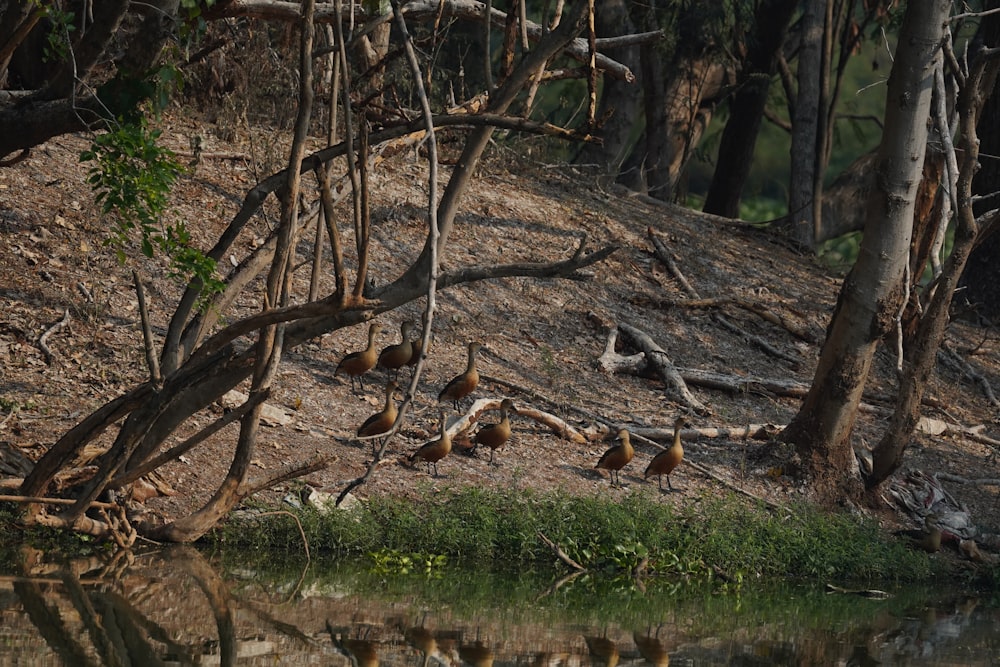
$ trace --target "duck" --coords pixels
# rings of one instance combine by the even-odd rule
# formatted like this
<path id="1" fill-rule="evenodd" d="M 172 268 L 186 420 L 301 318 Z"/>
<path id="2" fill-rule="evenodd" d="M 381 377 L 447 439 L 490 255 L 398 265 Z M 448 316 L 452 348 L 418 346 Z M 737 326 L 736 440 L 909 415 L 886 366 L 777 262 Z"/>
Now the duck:
<path id="1" fill-rule="evenodd" d="M 447 431 L 447 421 L 445 412 L 441 410 L 440 421 L 440 434 L 438 438 L 426 443 L 412 453 L 409 458 L 409 462 L 414 462 L 419 458 L 427 462 L 428 470 L 429 475 L 432 464 L 434 472 L 433 476 L 438 478 L 437 462 L 444 458 L 450 453 L 452 446 L 451 438 Z"/>
<path id="2" fill-rule="evenodd" d="M 394 399 L 395 393 L 399 387 L 395 381 L 390 380 L 386 386 L 384 407 L 381 411 L 370 416 L 365 421 L 357 430 L 357 437 L 375 436 L 388 432 L 395 422 L 398 412 Z M 372 440 L 373 453 L 377 452 L 376 440 Z"/>
<path id="3" fill-rule="evenodd" d="M 662 479 L 666 474 L 669 491 L 674 491 L 670 481 L 670 473 L 682 462 L 684 455 L 680 434 L 680 429 L 686 422 L 685 416 L 678 416 L 674 423 L 674 433 L 672 446 L 657 454 L 650 462 L 644 472 L 644 480 L 655 474 L 658 478 L 658 488 L 662 493 Z"/>
<path id="4" fill-rule="evenodd" d="M 501 447 L 509 438 L 511 434 L 511 426 L 509 416 L 510 412 L 517 412 L 512 399 L 504 398 L 500 406 L 501 418 L 498 423 L 485 425 L 475 434 L 474 443 L 472 454 L 480 443 L 490 448 L 490 464 L 494 464 L 494 458 L 495 450 Z"/>
<path id="5" fill-rule="evenodd" d="M 661 640 L 654 636 L 650 636 L 649 634 L 643 635 L 636 631 L 633 634 L 633 639 L 640 654 L 644 659 L 655 667 L 668 667 L 670 660 L 669 654 L 667 648 Z"/>
<path id="6" fill-rule="evenodd" d="M 404 321 L 401 325 L 400 329 L 401 333 L 401 342 L 384 348 L 379 355 L 377 361 L 377 366 L 386 370 L 394 372 L 393 380 L 397 378 L 399 369 L 408 363 L 412 355 L 412 343 L 409 339 L 409 334 L 413 327 L 412 323 L 408 321 Z"/>
<path id="7" fill-rule="evenodd" d="M 479 376 L 476 366 L 476 356 L 483 345 L 478 342 L 469 342 L 468 347 L 468 361 L 466 370 L 452 379 L 439 394 L 438 401 L 452 400 L 457 412 L 459 401 L 470 394 L 477 388 L 479 381 Z"/>
<path id="8" fill-rule="evenodd" d="M 899 530 L 894 532 L 895 535 L 908 538 L 913 547 L 923 550 L 928 553 L 934 553 L 940 550 L 942 541 L 943 532 L 939 523 L 939 518 L 937 514 L 933 512 L 924 517 L 924 529 L 917 529 Z"/>
<path id="9" fill-rule="evenodd" d="M 608 469 L 610 473 L 611 483 L 612 487 L 616 486 L 620 486 L 620 470 L 631 461 L 634 455 L 634 449 L 630 442 L 630 433 L 625 429 L 620 429 L 615 440 L 620 443 L 613 446 L 604 453 L 596 464 L 595 468 L 600 469 Z"/>
<path id="10" fill-rule="evenodd" d="M 425 310 L 421 315 L 422 326 L 419 331 L 419 334 L 415 340 L 411 341 L 411 355 L 406 365 L 410 367 L 415 367 L 419 360 L 423 352 L 423 331 L 427 325 L 427 313 Z"/>
<path id="11" fill-rule="evenodd" d="M 368 344 L 365 350 L 349 353 L 340 361 L 333 375 L 338 375 L 342 372 L 350 376 L 351 380 L 352 391 L 357 393 L 355 386 L 355 378 L 364 391 L 364 386 L 362 376 L 374 367 L 377 360 L 374 340 L 382 328 L 380 324 L 376 322 L 369 327 Z"/>
<path id="12" fill-rule="evenodd" d="M 584 636 L 584 639 L 594 663 L 606 667 L 616 667 L 620 660 L 620 655 L 618 647 L 616 643 L 604 636 L 599 637 L 591 636 Z"/>

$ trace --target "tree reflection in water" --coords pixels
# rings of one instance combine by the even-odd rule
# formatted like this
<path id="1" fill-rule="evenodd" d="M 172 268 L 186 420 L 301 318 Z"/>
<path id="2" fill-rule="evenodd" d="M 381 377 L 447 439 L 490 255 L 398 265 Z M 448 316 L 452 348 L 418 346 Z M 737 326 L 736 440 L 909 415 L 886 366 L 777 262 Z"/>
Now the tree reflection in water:
<path id="1" fill-rule="evenodd" d="M 885 601 L 785 587 L 724 593 L 710 584 L 682 586 L 649 578 L 643 584 L 585 573 L 557 586 L 541 575 L 447 572 L 389 575 L 366 566 L 314 562 L 304 571 L 275 573 L 272 560 L 252 565 L 244 555 L 215 564 L 194 548 L 181 546 L 155 551 L 122 552 L 106 561 L 93 559 L 48 563 L 39 550 L 22 549 L 19 566 L 0 579 L 0 608 L 4 621 L 0 634 L 0 664 L 132 665 L 263 664 L 301 663 L 369 667 L 382 664 L 415 667 L 491 667 L 495 664 L 546 667 L 611 667 L 626 664 L 666 667 L 670 664 L 792 664 L 803 665 L 899 663 L 926 665 L 953 663 L 988 665 L 1000 649 L 997 607 L 967 595 L 944 601 L 904 590 Z"/>

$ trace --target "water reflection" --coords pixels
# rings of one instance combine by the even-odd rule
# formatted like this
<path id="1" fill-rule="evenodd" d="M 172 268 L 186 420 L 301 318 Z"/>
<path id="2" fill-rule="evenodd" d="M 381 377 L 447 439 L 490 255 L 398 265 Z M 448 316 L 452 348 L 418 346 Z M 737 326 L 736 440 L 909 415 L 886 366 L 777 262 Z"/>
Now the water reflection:
<path id="1" fill-rule="evenodd" d="M 315 563 L 294 571 L 265 558 L 255 564 L 243 553 L 211 558 L 190 547 L 121 554 L 108 561 L 90 559 L 57 564 L 46 561 L 41 553 L 26 548 L 0 581 L 0 664 L 127 665 L 196 665 L 317 664 L 359 667 L 619 667 L 625 665 L 762 665 L 989 664 L 1000 651 L 996 604 L 968 596 L 939 597 L 923 591 L 900 591 L 887 601 L 826 594 L 815 588 L 776 587 L 725 594 L 716 589 L 648 579 L 641 588 L 630 580 L 585 574 L 556 586 L 544 575 L 436 571 L 429 574 L 392 575 L 342 563 Z"/>

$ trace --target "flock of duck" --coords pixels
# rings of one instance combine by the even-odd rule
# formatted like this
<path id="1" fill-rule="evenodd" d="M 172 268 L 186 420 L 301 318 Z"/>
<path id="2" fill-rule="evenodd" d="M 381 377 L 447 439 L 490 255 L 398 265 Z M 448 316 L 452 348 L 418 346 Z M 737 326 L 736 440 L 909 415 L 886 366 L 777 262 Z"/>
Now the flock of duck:
<path id="1" fill-rule="evenodd" d="M 378 353 L 375 341 L 382 328 L 378 322 L 370 324 L 367 347 L 363 350 L 352 352 L 343 357 L 333 375 L 347 374 L 350 378 L 352 391 L 364 390 L 363 376 L 374 368 L 383 368 L 389 377 L 385 387 L 385 401 L 382 410 L 368 417 L 357 429 L 357 437 L 372 437 L 373 447 L 377 451 L 375 438 L 380 435 L 388 436 L 399 416 L 394 396 L 399 389 L 398 374 L 403 367 L 415 367 L 423 352 L 421 339 L 409 340 L 415 325 L 407 321 L 400 325 L 400 342 L 387 346 Z M 510 415 L 518 411 L 510 398 L 504 398 L 500 405 L 498 422 L 482 425 L 472 438 L 473 446 L 467 453 L 474 454 L 479 444 L 490 448 L 490 464 L 494 464 L 494 453 L 505 444 L 511 435 Z M 483 345 L 474 341 L 468 344 L 468 358 L 465 370 L 451 379 L 438 394 L 438 403 L 451 401 L 457 412 L 460 401 L 474 392 L 478 386 L 477 356 Z M 658 479 L 658 488 L 663 491 L 662 480 L 666 475 L 668 491 L 673 491 L 669 475 L 683 460 L 684 454 L 679 430 L 687 420 L 682 416 L 675 419 L 673 444 L 654 456 L 645 469 L 644 480 L 655 475 Z M 627 429 L 620 429 L 614 443 L 600 458 L 594 468 L 608 470 L 612 487 L 621 486 L 620 471 L 633 460 L 635 452 Z M 421 460 L 427 464 L 428 473 L 438 477 L 437 464 L 452 452 L 452 439 L 448 432 L 446 414 L 442 409 L 438 437 L 424 444 L 407 457 L 411 463 Z"/>

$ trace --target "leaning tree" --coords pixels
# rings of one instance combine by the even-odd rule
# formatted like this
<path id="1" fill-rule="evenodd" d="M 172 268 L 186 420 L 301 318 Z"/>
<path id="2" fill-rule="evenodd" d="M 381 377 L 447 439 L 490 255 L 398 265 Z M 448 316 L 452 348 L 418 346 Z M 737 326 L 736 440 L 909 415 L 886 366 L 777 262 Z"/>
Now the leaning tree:
<path id="1" fill-rule="evenodd" d="M 952 31 L 959 17 L 949 17 L 951 2 L 936 0 L 907 5 L 888 84 L 884 134 L 873 166 L 875 183 L 867 200 L 865 231 L 856 263 L 844 281 L 810 391 L 782 438 L 795 444 L 804 467 L 821 491 L 832 497 L 857 496 L 862 488 L 875 489 L 901 465 L 905 450 L 918 420 L 921 401 L 946 330 L 950 305 L 960 276 L 980 229 L 997 217 L 996 208 L 977 217 L 973 211 L 972 182 L 980 158 L 976 126 L 985 101 L 995 86 L 1000 55 L 993 31 L 966 51 L 966 58 L 959 58 L 952 48 Z M 852 437 L 853 426 L 876 346 L 887 342 L 897 354 L 898 392 L 893 413 L 879 442 L 859 472 Z M 926 236 L 944 239 L 949 224 L 954 228 L 954 242 L 945 262 L 934 262 L 934 278 L 926 287 L 918 282 L 928 260 L 914 224 L 928 219 L 917 210 L 922 190 L 937 199 L 935 232 Z M 941 187 L 928 188 L 924 159 L 930 126 L 947 164 Z M 936 253 L 943 253 L 943 243 L 938 243 Z"/>
<path id="2" fill-rule="evenodd" d="M 113 538 L 126 545 L 138 534 L 158 540 L 189 541 L 199 538 L 248 495 L 328 465 L 327 456 L 295 461 L 256 480 L 249 475 L 263 404 L 277 381 L 284 352 L 327 333 L 366 321 L 425 297 L 423 339 L 426 347 L 433 321 L 436 291 L 464 283 L 508 276 L 568 277 L 610 255 L 613 246 L 587 252 L 582 244 L 561 262 L 460 267 L 440 272 L 438 258 L 445 254 L 464 193 L 496 127 L 577 140 L 583 134 L 531 120 L 516 107 L 524 91 L 545 81 L 548 65 L 567 55 L 585 63 L 577 72 L 593 81 L 599 73 L 629 79 L 629 70 L 594 50 L 595 41 L 580 38 L 594 5 L 583 0 L 569 2 L 543 26 L 526 21 L 512 2 L 511 15 L 470 0 L 414 0 L 371 12 L 351 3 L 278 3 L 261 0 L 233 0 L 205 8 L 204 18 L 249 17 L 298 25 L 298 93 L 294 134 L 285 168 L 262 179 L 246 193 L 241 206 L 207 252 L 180 265 L 222 267 L 255 214 L 272 199 L 280 205 L 280 220 L 269 235 L 224 276 L 206 270 L 194 274 L 177 300 L 165 334 L 155 341 L 147 317 L 143 317 L 148 379 L 94 410 L 56 441 L 25 478 L 19 489 L 26 502 L 25 522 Z M 87 60 L 55 69 L 54 79 L 0 108 L 0 129 L 20 114 L 49 110 L 49 121 L 19 138 L 1 131 L 0 152 L 26 151 L 49 136 L 76 129 L 113 127 L 129 90 L 133 117 L 136 100 L 153 90 L 147 85 L 156 61 L 149 54 L 152 32 L 146 33 L 143 21 L 172 26 L 183 11 L 176 2 L 145 7 L 146 17 L 130 15 L 129 3 L 103 3 L 93 11 L 119 12 L 106 23 L 88 25 L 87 37 L 72 37 L 70 53 Z M 430 171 L 425 243 L 420 253 L 397 275 L 369 277 L 370 231 L 367 182 L 377 148 L 392 144 L 426 145 Z M 427 79 L 409 32 L 424 22 L 434 31 L 443 18 L 473 22 L 488 35 L 490 29 L 526 39 L 502 39 L 501 68 L 489 78 L 493 87 L 457 113 L 433 108 L 422 83 Z M 164 522 L 144 522 L 126 493 L 130 485 L 236 421 L 240 425 L 228 473 L 202 508 Z M 384 57 L 405 63 L 418 109 L 394 107 L 390 118 L 375 115 L 396 97 L 365 89 L 364 96 L 354 95 L 352 57 L 361 41 L 378 34 L 392 36 Z M 305 146 L 314 103 L 314 64 L 319 54 L 334 54 L 340 85 L 329 93 L 339 106 L 344 139 L 307 154 Z M 320 227 L 310 238 L 323 245 L 305 258 L 330 257 L 334 288 L 328 294 L 292 280 L 308 226 Z M 250 384 L 248 400 L 188 438 L 177 438 L 183 424 L 246 379 Z M 438 197 L 435 132 L 444 127 L 464 128 L 466 136 L 460 158 Z M 66 486 L 60 477 L 88 444 L 111 441 L 91 463 L 89 475 Z M 143 59 L 133 67 L 97 67 L 103 53 L 131 58 L 133 41 L 144 41 Z M 340 224 L 335 207 L 341 196 L 350 197 L 351 220 Z M 235 305 L 251 294 L 260 309 L 246 316 Z M 421 360 L 397 421 L 397 429 L 420 375 Z M 144 209 L 135 225 L 146 232 L 155 222 Z M 350 184 L 341 195 L 330 183 L 339 177 Z M 146 301 L 141 276 L 135 275 L 140 306 Z M 104 206 L 114 215 L 113 196 L 105 191 Z M 357 101 L 377 98 L 381 105 L 370 109 Z M 108 90 L 120 95 L 113 106 L 103 96 Z M 185 246 L 160 243 L 169 253 Z M 145 243 L 162 238 L 151 232 Z M 63 80 L 71 68 L 77 76 Z M 319 192 L 311 203 L 305 195 Z"/>

